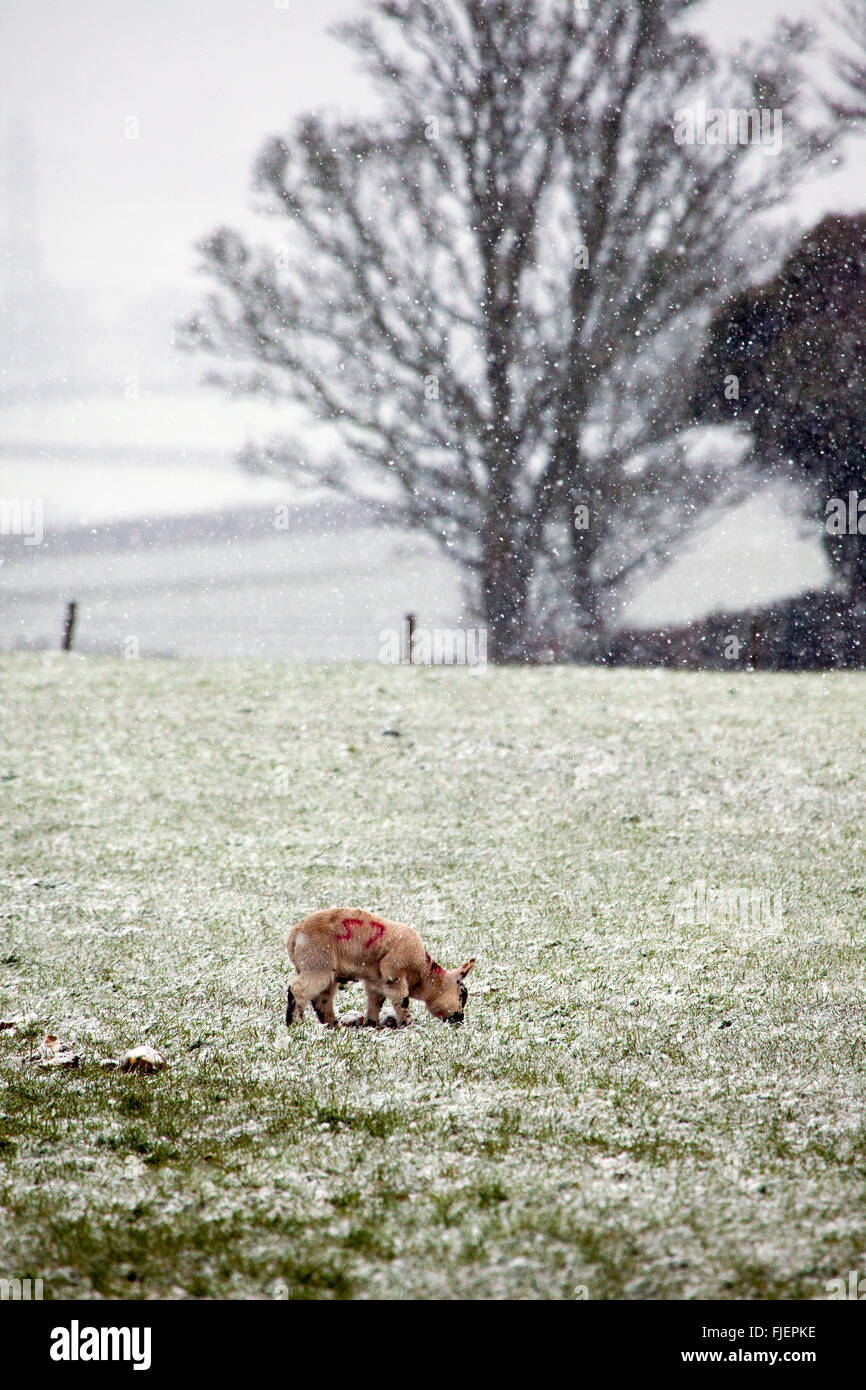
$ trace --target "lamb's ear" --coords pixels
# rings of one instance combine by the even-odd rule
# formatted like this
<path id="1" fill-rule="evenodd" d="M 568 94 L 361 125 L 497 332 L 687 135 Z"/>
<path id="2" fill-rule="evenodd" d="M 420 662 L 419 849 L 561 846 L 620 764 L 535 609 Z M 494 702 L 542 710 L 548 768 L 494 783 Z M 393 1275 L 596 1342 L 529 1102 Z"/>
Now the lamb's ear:
<path id="1" fill-rule="evenodd" d="M 457 973 L 457 977 L 458 982 L 463 980 L 473 968 L 475 963 L 475 958 L 472 958 L 461 966 Z"/>

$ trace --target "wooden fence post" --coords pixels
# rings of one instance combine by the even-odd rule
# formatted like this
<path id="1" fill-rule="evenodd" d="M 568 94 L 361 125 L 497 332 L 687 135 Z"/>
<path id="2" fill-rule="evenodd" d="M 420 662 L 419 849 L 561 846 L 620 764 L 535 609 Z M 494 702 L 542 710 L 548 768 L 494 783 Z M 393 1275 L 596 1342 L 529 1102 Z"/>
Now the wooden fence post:
<path id="1" fill-rule="evenodd" d="M 68 601 L 66 609 L 62 639 L 62 650 L 69 652 L 72 648 L 76 616 L 77 605 L 75 601 Z"/>
<path id="2" fill-rule="evenodd" d="M 404 643 L 401 653 L 401 657 L 404 664 L 413 664 L 413 642 L 415 627 L 415 618 L 414 614 L 410 613 L 405 616 L 403 623 L 403 633 Z"/>

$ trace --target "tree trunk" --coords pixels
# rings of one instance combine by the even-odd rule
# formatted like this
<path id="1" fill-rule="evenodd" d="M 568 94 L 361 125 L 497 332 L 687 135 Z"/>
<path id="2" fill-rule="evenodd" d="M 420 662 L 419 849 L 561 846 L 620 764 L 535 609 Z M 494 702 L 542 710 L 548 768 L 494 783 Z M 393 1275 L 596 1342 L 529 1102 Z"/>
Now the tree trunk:
<path id="1" fill-rule="evenodd" d="M 527 657 L 526 630 L 528 599 L 528 578 L 515 545 L 508 518 L 500 514 L 488 523 L 484 540 L 482 579 L 482 605 L 488 636 L 488 658 L 497 664 L 525 661 Z"/>
<path id="2" fill-rule="evenodd" d="M 591 575 L 592 561 L 600 545 L 602 526 L 598 496 L 590 492 L 587 473 L 580 449 L 580 417 L 576 414 L 568 423 L 571 467 L 568 477 L 570 559 L 569 590 L 573 613 L 574 642 L 573 655 L 579 659 L 595 656 L 603 637 L 603 616 L 601 610 L 599 585 Z M 577 385 L 578 399 L 582 403 L 581 387 Z"/>

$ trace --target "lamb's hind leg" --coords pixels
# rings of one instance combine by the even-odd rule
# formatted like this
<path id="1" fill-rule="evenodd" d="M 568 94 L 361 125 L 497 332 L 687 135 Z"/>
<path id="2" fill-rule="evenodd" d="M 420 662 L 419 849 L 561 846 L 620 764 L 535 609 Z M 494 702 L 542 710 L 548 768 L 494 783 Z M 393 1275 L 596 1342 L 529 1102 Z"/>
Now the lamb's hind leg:
<path id="1" fill-rule="evenodd" d="M 317 998 L 334 984 L 333 975 L 321 973 L 314 974 L 299 973 L 289 986 L 287 1001 L 286 1024 L 290 1027 L 301 1019 L 305 1006 L 312 1000 Z"/>
<path id="2" fill-rule="evenodd" d="M 321 1023 L 332 1028 L 337 1026 L 333 1005 L 334 998 L 337 988 L 337 982 L 333 981 L 330 985 L 311 1001 L 315 1013 Z"/>

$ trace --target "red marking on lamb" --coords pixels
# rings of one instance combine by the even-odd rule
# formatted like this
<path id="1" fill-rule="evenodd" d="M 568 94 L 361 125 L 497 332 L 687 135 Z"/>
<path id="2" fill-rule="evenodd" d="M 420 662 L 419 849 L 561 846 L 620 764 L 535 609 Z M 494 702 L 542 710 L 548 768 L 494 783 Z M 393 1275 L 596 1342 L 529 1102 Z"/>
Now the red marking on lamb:
<path id="1" fill-rule="evenodd" d="M 370 925 L 372 926 L 373 930 L 369 938 L 365 941 L 363 949 L 366 950 L 373 946 L 385 934 L 386 928 L 384 923 L 371 921 Z"/>
<path id="2" fill-rule="evenodd" d="M 428 965 L 433 972 L 439 974 L 444 974 L 444 968 L 433 960 L 429 953 L 430 952 L 425 952 L 425 958 Z"/>
<path id="3" fill-rule="evenodd" d="M 364 926 L 362 919 L 353 919 L 347 918 L 342 920 L 342 931 L 335 933 L 335 940 L 350 940 L 352 936 L 352 928 L 356 926 Z"/>

